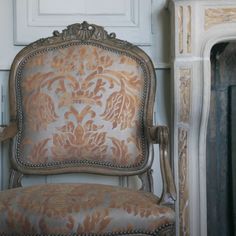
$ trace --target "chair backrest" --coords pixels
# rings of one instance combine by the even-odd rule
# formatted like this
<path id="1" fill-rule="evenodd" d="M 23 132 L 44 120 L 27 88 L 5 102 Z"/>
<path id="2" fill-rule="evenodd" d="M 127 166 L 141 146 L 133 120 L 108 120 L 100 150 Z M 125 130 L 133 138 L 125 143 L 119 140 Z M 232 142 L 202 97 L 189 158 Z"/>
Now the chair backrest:
<path id="1" fill-rule="evenodd" d="M 114 33 L 108 34 L 102 27 L 84 22 L 80 24 L 69 25 L 62 33 L 55 31 L 54 36 L 36 41 L 23 49 L 16 57 L 12 65 L 10 77 L 11 111 L 11 120 L 17 120 L 18 131 L 12 143 L 12 149 L 11 158 L 14 169 L 25 174 L 51 174 L 75 172 L 83 172 L 113 175 L 133 175 L 140 174 L 148 170 L 152 163 L 152 146 L 150 140 L 148 128 L 153 125 L 152 121 L 155 89 L 155 73 L 151 60 L 141 49 L 125 41 L 117 39 Z"/>

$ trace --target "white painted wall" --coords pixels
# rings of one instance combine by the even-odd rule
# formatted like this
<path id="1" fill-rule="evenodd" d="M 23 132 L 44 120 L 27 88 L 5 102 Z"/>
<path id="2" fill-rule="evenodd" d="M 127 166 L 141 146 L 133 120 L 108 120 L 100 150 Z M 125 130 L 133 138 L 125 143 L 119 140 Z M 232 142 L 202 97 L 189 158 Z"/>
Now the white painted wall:
<path id="1" fill-rule="evenodd" d="M 104 25 L 106 29 L 110 32 L 114 31 L 121 38 L 135 43 L 140 46 L 149 54 L 153 61 L 156 68 L 157 80 L 157 97 L 155 119 L 158 124 L 170 124 L 170 81 L 169 58 L 169 13 L 165 8 L 165 0 L 91 0 L 87 1 L 83 0 L 52 0 L 48 1 L 42 0 L 0 0 L 0 30 L 1 34 L 0 41 L 0 83 L 5 100 L 1 103 L 0 113 L 3 112 L 3 116 L 0 115 L 0 122 L 4 123 L 8 122 L 8 93 L 7 88 L 10 65 L 14 57 L 23 46 L 19 46 L 19 44 L 24 45 L 40 37 L 50 36 L 53 29 L 62 29 L 61 25 L 66 25 L 81 21 L 85 19 L 89 22 Z M 107 183 L 114 184 L 118 183 L 118 179 L 115 177 L 106 178 L 102 177 L 98 178 L 91 175 L 82 174 L 78 175 L 72 175 L 50 176 L 45 177 L 37 176 L 31 176 L 24 178 L 23 184 L 27 185 L 42 182 L 79 182 L 90 181 L 92 182 L 100 180 Z M 8 182 L 9 165 L 8 156 L 8 142 L 0 144 L 0 189 L 6 189 Z M 159 165 L 158 150 L 157 144 L 155 147 L 155 159 L 153 164 L 154 176 L 154 190 L 156 194 L 160 195 L 162 187 Z M 31 18 L 31 24 L 27 23 L 30 14 L 25 10 L 35 11 L 35 6 L 41 6 L 40 14 L 36 15 L 31 12 L 34 18 Z M 133 185 L 137 185 L 137 180 L 131 177 L 130 181 Z M 109 5 L 105 8 L 99 8 L 105 1 Z M 68 1 L 73 2 L 75 7 L 69 7 Z M 62 22 L 55 21 L 60 18 Z M 105 19 L 112 19 L 110 22 Z M 66 3 L 66 7 L 61 7 Z M 27 8 L 27 2 L 30 3 Z M 134 6 L 134 9 L 129 10 Z"/>

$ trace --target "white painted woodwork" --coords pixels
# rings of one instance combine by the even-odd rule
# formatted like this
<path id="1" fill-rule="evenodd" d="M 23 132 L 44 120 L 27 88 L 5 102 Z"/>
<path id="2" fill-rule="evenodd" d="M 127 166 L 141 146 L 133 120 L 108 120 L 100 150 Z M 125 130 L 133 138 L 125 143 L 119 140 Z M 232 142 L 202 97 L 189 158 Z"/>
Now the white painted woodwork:
<path id="1" fill-rule="evenodd" d="M 148 35 L 149 39 L 149 45 L 142 45 L 141 47 L 148 53 L 152 60 L 156 69 L 169 69 L 170 65 L 169 57 L 170 51 L 170 35 L 169 12 L 166 6 L 165 0 L 139 0 L 142 4 L 147 3 L 147 6 L 143 7 L 139 5 L 139 9 L 146 9 L 145 16 L 143 12 L 138 16 L 141 17 L 143 31 L 139 26 L 139 29 L 134 27 L 135 31 L 139 30 L 141 31 L 134 36 L 129 34 L 134 32 L 134 30 L 128 30 L 127 26 L 117 27 L 119 26 L 113 26 L 113 28 L 105 27 L 109 32 L 116 32 L 120 29 L 123 34 L 120 38 L 134 42 L 135 40 L 139 42 L 143 35 Z M 76 22 L 80 22 L 86 19 L 90 22 L 90 18 L 85 18 L 86 15 L 83 15 L 79 18 L 73 14 L 71 16 L 73 19 L 60 28 L 57 26 L 37 26 L 37 35 L 32 28 L 28 27 L 27 17 L 26 0 L 15 0 L 16 2 L 14 6 L 14 1 L 0 0 L 0 27 L 2 34 L 1 33 L 0 56 L 0 70 L 9 70 L 12 61 L 17 52 L 22 48 L 22 46 L 16 45 L 14 40 L 18 37 L 19 31 L 24 34 L 23 38 L 28 41 L 23 44 L 27 44 L 39 38 L 51 36 L 54 29 L 63 29 L 66 25 L 75 23 Z M 47 15 L 48 14 L 56 17 L 60 16 L 60 19 L 64 19 L 69 10 L 65 10 L 66 14 L 52 14 L 53 11 L 58 11 L 61 9 L 53 10 L 53 9 L 54 5 L 65 7 L 66 4 L 70 10 L 72 10 L 69 4 L 71 0 L 39 0 L 42 15 Z M 123 24 L 118 16 L 125 17 L 116 13 L 121 12 L 123 5 L 127 6 L 127 5 L 131 6 L 132 0 L 112 0 L 114 1 L 119 1 L 119 7 L 112 12 L 117 14 L 114 16 L 120 20 L 119 24 Z M 104 10 L 101 15 L 97 14 L 93 14 L 94 19 L 91 22 L 99 23 L 99 19 L 105 15 Z M 100 1 L 90 0 L 96 3 L 93 7 L 97 12 L 99 8 L 102 12 Z M 111 21 L 112 16 L 114 20 L 113 14 L 107 15 L 109 18 L 103 25 L 108 25 Z M 35 0 L 29 0 L 31 5 L 35 6 Z M 81 1 L 75 1 L 78 2 L 87 2 L 87 0 Z M 57 4 L 51 4 L 55 1 L 57 1 Z M 16 6 L 18 4 L 18 11 L 17 13 Z M 46 19 L 46 24 L 48 24 L 48 19 Z M 115 7 L 108 4 L 109 7 Z M 106 8 L 106 12 L 110 9 Z M 111 0 L 105 0 L 110 2 Z M 128 8 L 124 10 L 127 11 Z M 43 19 L 44 17 L 39 18 Z"/>
<path id="2" fill-rule="evenodd" d="M 99 1 L 99 5 L 94 6 L 94 0 L 66 0 L 68 1 L 61 0 L 57 0 L 55 5 L 55 1 L 41 0 L 34 0 L 34 4 L 38 4 L 39 15 L 55 15 L 53 14 L 62 15 L 74 14 L 83 15 L 113 15 L 111 16 L 118 15 L 123 15 L 131 10 L 130 8 L 131 4 L 134 1 L 126 0 L 101 0 Z M 54 4 L 51 3 L 53 2 Z"/>
<path id="3" fill-rule="evenodd" d="M 14 46 L 13 33 L 13 1 L 1 0 L 0 1 L 0 28 L 1 32 L 0 37 L 0 70 L 9 70 L 14 57 L 20 50 L 22 47 L 17 46 L 19 47 Z"/>
<path id="4" fill-rule="evenodd" d="M 151 9 L 151 0 L 100 0 L 95 2 L 94 0 L 81 0 L 77 1 L 73 0 L 52 0 L 48 1 L 44 0 L 14 0 L 15 9 L 14 13 L 15 23 L 15 30 L 14 39 L 15 45 L 25 45 L 41 37 L 47 37 L 55 29 L 60 30 L 64 29 L 67 25 L 77 22 L 81 22 L 85 20 L 91 23 L 102 25 L 110 32 L 115 31 L 118 37 L 122 38 L 139 45 L 151 45 L 151 19 L 150 15 Z"/>

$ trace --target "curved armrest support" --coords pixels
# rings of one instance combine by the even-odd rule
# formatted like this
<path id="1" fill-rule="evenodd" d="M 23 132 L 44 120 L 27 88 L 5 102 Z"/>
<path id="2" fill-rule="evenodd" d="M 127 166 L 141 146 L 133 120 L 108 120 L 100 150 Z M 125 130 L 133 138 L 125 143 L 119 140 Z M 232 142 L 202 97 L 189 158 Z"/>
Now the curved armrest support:
<path id="1" fill-rule="evenodd" d="M 15 136 L 17 132 L 17 124 L 14 122 L 13 122 L 8 125 L 0 125 L 0 142 L 2 142 L 6 140 Z"/>
<path id="2" fill-rule="evenodd" d="M 150 135 L 153 142 L 153 143 L 157 143 L 159 144 L 160 158 L 160 163 L 162 175 L 163 183 L 163 189 L 159 204 L 173 204 L 176 199 L 176 190 L 173 177 L 170 166 L 168 154 L 169 134 L 168 128 L 165 126 L 155 126 L 157 127 L 152 127 L 150 130 Z"/>

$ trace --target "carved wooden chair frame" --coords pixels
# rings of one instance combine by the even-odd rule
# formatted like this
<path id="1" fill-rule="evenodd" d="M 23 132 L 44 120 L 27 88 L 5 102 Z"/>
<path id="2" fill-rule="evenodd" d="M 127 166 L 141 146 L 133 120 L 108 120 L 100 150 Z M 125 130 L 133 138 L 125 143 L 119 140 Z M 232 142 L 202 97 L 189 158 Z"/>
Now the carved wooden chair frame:
<path id="1" fill-rule="evenodd" d="M 74 172 L 80 172 L 124 176 L 138 175 L 142 182 L 141 190 L 153 192 L 153 183 L 151 166 L 153 159 L 153 149 L 151 144 L 159 144 L 160 154 L 160 161 L 163 183 L 163 190 L 159 204 L 165 204 L 173 207 L 174 202 L 176 198 L 175 185 L 173 179 L 169 162 L 168 150 L 169 134 L 167 126 L 153 126 L 153 112 L 155 92 L 155 71 L 152 63 L 149 57 L 142 50 L 130 43 L 122 40 L 117 39 L 114 33 L 108 34 L 102 27 L 84 22 L 81 24 L 76 24 L 68 26 L 61 34 L 55 30 L 52 37 L 41 39 L 25 47 L 16 57 L 12 65 L 10 76 L 10 88 L 11 93 L 10 106 L 10 124 L 6 125 L 1 125 L 0 130 L 0 140 L 1 142 L 14 137 L 20 134 L 22 128 L 21 123 L 22 116 L 18 99 L 21 94 L 17 94 L 19 84 L 18 79 L 21 75 L 20 67 L 25 63 L 27 56 L 36 54 L 40 51 L 51 50 L 56 47 L 64 47 L 78 43 L 96 45 L 112 50 L 118 51 L 121 53 L 127 53 L 134 58 L 145 68 L 146 74 L 149 79 L 151 84 L 150 91 L 147 91 L 148 97 L 144 106 L 145 132 L 145 137 L 149 145 L 147 152 L 150 155 L 140 168 L 124 170 L 119 170 L 119 168 L 107 168 L 107 166 L 97 166 L 94 168 L 91 163 L 77 163 L 77 166 L 72 163 L 65 163 L 64 168 L 58 169 L 56 165 L 44 166 L 28 166 L 24 163 L 21 163 L 14 150 L 10 157 L 12 166 L 10 178 L 10 183 L 9 187 L 12 188 L 21 186 L 21 180 L 24 174 L 56 174 Z M 12 143 L 13 147 L 18 143 L 15 137 Z"/>

